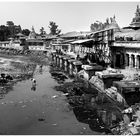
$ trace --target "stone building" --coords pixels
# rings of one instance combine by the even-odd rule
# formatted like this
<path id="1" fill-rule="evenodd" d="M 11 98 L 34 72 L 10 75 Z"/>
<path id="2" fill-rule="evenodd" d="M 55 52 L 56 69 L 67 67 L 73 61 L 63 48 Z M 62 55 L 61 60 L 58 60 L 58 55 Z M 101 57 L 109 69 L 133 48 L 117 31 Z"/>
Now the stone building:
<path id="1" fill-rule="evenodd" d="M 27 39 L 26 38 L 27 45 L 29 49 L 29 50 L 42 51 L 46 51 L 46 45 L 44 41 L 38 36 L 37 35 L 34 29 L 34 27 L 32 27 L 32 29 Z"/>
<path id="2" fill-rule="evenodd" d="M 93 32 L 91 37 L 94 41 L 91 53 L 95 56 L 96 62 L 96 63 L 105 64 L 107 67 L 107 65 L 111 65 L 112 61 L 113 57 L 112 59 L 111 50 L 111 46 L 113 45 L 114 41 L 114 35 L 115 33 L 120 31 L 120 29 L 115 19 L 115 15 L 113 18 L 110 18 L 110 24 L 109 24 L 102 30 L 98 30 L 100 31 Z"/>
<path id="3" fill-rule="evenodd" d="M 140 69 L 140 9 L 138 5 L 135 13 L 135 17 L 133 18 L 131 23 L 130 26 L 126 27 L 122 29 L 120 29 L 120 32 L 116 32 L 114 36 L 115 36 L 115 41 L 111 47 L 112 57 L 112 66 L 115 68 L 131 68 Z"/>

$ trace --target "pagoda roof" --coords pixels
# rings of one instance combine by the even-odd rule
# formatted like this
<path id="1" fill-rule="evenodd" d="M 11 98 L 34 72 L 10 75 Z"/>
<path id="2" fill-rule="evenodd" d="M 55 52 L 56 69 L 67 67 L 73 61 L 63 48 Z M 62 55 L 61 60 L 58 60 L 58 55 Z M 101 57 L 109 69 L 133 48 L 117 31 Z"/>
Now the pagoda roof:
<path id="1" fill-rule="evenodd" d="M 131 24 L 130 24 L 129 28 L 139 29 L 140 27 L 140 9 L 138 5 L 137 4 L 137 8 L 136 11 L 135 16 L 132 20 Z"/>

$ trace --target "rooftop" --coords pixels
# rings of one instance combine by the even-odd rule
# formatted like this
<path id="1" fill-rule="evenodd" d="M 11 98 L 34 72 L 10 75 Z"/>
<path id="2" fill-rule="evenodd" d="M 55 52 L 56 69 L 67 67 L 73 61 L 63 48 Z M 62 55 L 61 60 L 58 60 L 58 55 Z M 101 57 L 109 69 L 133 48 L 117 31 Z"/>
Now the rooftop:
<path id="1" fill-rule="evenodd" d="M 62 35 L 59 37 L 66 38 L 79 37 L 85 37 L 91 34 L 93 32 L 80 32 L 72 31 L 74 32 L 69 32 Z"/>
<path id="2" fill-rule="evenodd" d="M 113 35 L 116 37 L 130 37 L 134 39 L 132 40 L 139 41 L 140 39 L 140 29 L 136 30 L 130 29 L 123 29 L 119 32 L 117 32 Z"/>

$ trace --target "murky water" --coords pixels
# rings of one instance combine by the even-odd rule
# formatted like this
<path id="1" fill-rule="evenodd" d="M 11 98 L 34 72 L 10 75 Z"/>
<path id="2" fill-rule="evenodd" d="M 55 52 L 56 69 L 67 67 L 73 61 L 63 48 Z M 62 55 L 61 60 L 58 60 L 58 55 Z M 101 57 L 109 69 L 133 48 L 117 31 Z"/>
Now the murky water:
<path id="1" fill-rule="evenodd" d="M 111 121 L 114 116 L 114 121 L 116 121 L 116 117 L 118 114 L 114 114 L 110 111 L 106 116 L 106 110 L 104 105 L 102 106 L 95 105 L 95 107 L 91 109 L 87 106 L 79 104 L 76 105 L 71 103 L 68 97 L 62 91 L 58 91 L 55 87 L 64 86 L 63 84 L 68 83 L 74 81 L 68 78 L 67 75 L 63 74 L 58 70 L 48 65 L 41 68 L 37 66 L 34 76 L 37 82 L 37 85 L 32 85 L 32 80 L 26 80 L 16 83 L 8 93 L 1 95 L 0 104 L 0 134 L 23 135 L 23 134 L 32 135 L 41 135 L 39 134 L 48 135 L 97 135 L 106 134 L 110 133 L 106 128 L 104 121 Z M 102 120 L 97 116 L 102 116 L 103 120 Z M 76 100 L 76 95 L 74 97 Z M 78 95 L 77 99 L 79 99 Z"/>

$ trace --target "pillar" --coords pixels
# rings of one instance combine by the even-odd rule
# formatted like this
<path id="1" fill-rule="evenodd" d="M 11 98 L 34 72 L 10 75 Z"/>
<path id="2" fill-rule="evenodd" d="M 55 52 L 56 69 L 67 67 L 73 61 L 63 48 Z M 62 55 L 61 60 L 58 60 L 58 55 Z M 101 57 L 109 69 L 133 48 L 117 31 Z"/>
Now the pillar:
<path id="1" fill-rule="evenodd" d="M 137 70 L 137 55 L 134 55 L 134 61 L 135 67 Z"/>
<path id="2" fill-rule="evenodd" d="M 131 69 L 132 65 L 132 57 L 130 53 L 129 55 L 129 66 Z"/>
<path id="3" fill-rule="evenodd" d="M 73 73 L 73 67 L 71 61 L 69 64 L 69 74 L 72 75 Z"/>
<path id="4" fill-rule="evenodd" d="M 60 57 L 60 68 L 62 68 L 63 64 L 62 65 L 63 61 L 62 63 L 62 57 Z"/>
<path id="5" fill-rule="evenodd" d="M 67 59 L 64 59 L 64 70 L 67 71 L 67 68 L 68 64 Z"/>
<path id="6" fill-rule="evenodd" d="M 57 64 L 57 56 L 56 55 L 54 56 L 55 60 L 55 64 Z"/>
<path id="7" fill-rule="evenodd" d="M 59 65 L 59 56 L 57 54 L 56 59 L 56 63 L 58 67 Z"/>
<path id="8" fill-rule="evenodd" d="M 139 62 L 140 64 L 139 59 L 139 55 L 137 55 L 137 68 L 138 70 L 140 66 Z"/>

